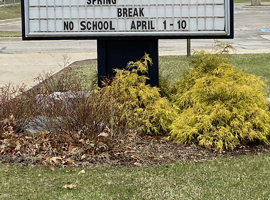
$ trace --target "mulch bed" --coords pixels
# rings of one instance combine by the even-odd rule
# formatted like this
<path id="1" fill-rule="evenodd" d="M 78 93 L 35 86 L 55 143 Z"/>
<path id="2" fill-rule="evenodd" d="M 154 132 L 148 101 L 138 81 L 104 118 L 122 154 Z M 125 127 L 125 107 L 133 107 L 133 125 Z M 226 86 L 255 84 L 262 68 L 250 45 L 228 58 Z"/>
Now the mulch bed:
<path id="1" fill-rule="evenodd" d="M 0 162 L 7 163 L 40 164 L 50 166 L 85 166 L 98 165 L 121 166 L 156 166 L 186 161 L 200 162 L 215 159 L 221 157 L 231 157 L 250 154 L 255 155 L 265 153 L 270 153 L 270 146 L 257 146 L 251 147 L 245 146 L 241 146 L 233 151 L 218 151 L 211 149 L 207 149 L 194 145 L 189 145 L 177 144 L 167 140 L 166 137 L 158 137 L 129 135 L 123 140 L 111 140 L 106 138 L 102 140 L 92 141 L 84 137 L 72 133 L 72 136 L 67 134 L 63 135 L 54 135 L 46 132 L 42 132 L 32 137 L 17 133 L 10 133 L 4 138 L 0 138 Z"/>

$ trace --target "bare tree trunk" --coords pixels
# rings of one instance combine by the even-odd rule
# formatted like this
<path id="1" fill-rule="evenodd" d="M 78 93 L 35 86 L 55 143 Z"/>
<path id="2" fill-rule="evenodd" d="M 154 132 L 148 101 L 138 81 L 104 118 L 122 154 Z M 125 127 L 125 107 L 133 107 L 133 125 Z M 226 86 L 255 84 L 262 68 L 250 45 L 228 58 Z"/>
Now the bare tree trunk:
<path id="1" fill-rule="evenodd" d="M 251 5 L 254 6 L 260 6 L 261 4 L 261 0 L 251 0 Z"/>

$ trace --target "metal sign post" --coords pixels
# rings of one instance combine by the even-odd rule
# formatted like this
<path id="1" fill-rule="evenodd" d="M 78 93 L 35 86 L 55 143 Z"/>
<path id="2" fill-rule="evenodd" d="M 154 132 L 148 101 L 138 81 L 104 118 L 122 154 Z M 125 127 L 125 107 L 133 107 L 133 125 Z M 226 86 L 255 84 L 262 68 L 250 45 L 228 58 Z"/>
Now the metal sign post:
<path id="1" fill-rule="evenodd" d="M 191 39 L 187 39 L 187 57 L 191 56 Z"/>
<path id="2" fill-rule="evenodd" d="M 132 0 L 22 0 L 23 32 L 23 39 L 27 40 L 38 39 L 98 39 L 98 55 L 99 77 L 106 75 L 111 75 L 112 67 L 124 67 L 127 61 L 137 59 L 143 56 L 146 51 L 152 57 L 158 58 L 158 39 L 225 38 L 233 38 L 233 0 Z M 150 72 L 150 80 L 157 80 L 157 77 L 151 77 Z M 158 68 L 158 63 L 156 59 L 154 67 Z M 155 71 L 152 76 L 159 76 Z M 155 81 L 151 84 L 156 85 Z"/>
<path id="3" fill-rule="evenodd" d="M 99 85 L 102 86 L 101 82 L 104 77 L 113 76 L 114 74 L 113 68 L 124 68 L 129 61 L 135 61 L 141 58 L 145 52 L 149 53 L 154 65 L 149 66 L 149 72 L 148 74 L 150 78 L 149 83 L 153 86 L 158 86 L 158 62 L 159 64 L 158 57 L 158 40 L 154 39 L 150 40 L 149 39 L 145 40 L 98 40 L 98 63 Z"/>

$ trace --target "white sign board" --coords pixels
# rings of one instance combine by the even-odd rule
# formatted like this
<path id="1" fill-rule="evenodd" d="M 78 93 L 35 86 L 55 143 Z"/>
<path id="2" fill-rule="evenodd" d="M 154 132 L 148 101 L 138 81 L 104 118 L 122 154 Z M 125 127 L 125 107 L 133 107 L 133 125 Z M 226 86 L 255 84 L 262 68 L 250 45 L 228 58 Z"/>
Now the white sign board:
<path id="1" fill-rule="evenodd" d="M 232 33 L 232 1 L 228 0 L 23 0 L 23 16 L 24 38 L 47 37 L 45 38 L 56 37 L 90 37 L 94 38 L 103 37 L 122 36 L 127 37 L 132 36 L 174 37 L 218 36 L 229 37 Z"/>

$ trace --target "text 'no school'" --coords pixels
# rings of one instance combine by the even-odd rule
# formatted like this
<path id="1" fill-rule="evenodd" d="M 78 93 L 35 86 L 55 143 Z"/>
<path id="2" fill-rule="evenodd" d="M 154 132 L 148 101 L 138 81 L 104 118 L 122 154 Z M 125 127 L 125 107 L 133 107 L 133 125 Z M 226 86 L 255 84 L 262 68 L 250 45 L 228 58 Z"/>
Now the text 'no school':
<path id="1" fill-rule="evenodd" d="M 143 7 L 127 7 L 129 8 L 123 7 L 118 7 L 115 14 L 114 14 L 116 19 L 118 18 L 121 19 L 125 18 L 132 19 L 127 26 L 131 31 L 136 30 L 154 30 L 156 29 L 155 22 L 154 20 L 148 20 L 146 15 L 145 14 L 145 8 Z M 86 21 L 87 20 L 83 20 L 79 22 L 79 30 L 82 31 L 108 31 L 106 30 L 112 31 L 116 30 L 115 26 L 116 20 L 92 20 Z M 117 0 L 86 0 L 86 4 L 91 6 L 98 5 L 113 5 L 113 6 L 117 5 Z M 64 31 L 73 31 L 74 29 L 74 23 L 71 19 L 71 21 L 64 21 Z M 186 20 L 182 20 L 178 19 L 176 23 L 177 23 L 177 28 L 180 30 L 185 30 L 187 26 L 187 24 Z M 165 30 L 169 28 L 167 27 L 173 27 L 176 25 L 173 23 L 169 23 L 165 19 L 162 24 L 163 24 L 163 29 Z M 134 20 L 134 18 L 139 18 L 138 20 Z M 142 18 L 146 18 L 144 21 Z"/>

